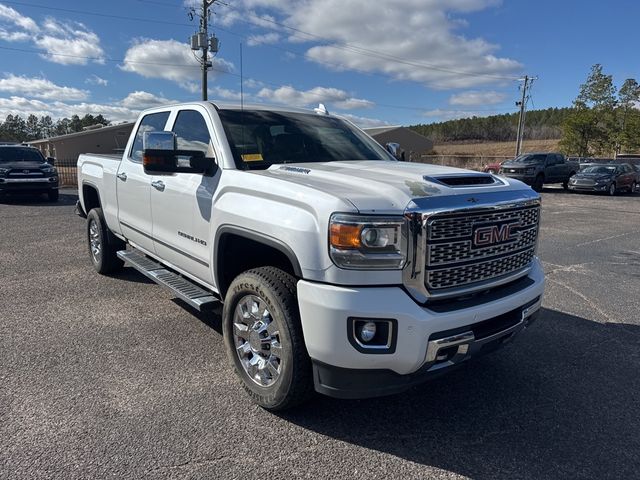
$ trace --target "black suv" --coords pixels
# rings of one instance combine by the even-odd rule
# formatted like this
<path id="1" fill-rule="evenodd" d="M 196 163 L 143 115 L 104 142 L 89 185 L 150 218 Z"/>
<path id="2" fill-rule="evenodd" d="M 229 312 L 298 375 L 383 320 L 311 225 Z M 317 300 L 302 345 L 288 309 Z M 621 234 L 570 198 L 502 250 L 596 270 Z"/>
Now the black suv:
<path id="1" fill-rule="evenodd" d="M 56 202 L 59 196 L 58 187 L 59 189 L 58 172 L 54 166 L 55 160 L 51 158 L 45 158 L 39 150 L 35 148 L 21 145 L 0 145 L 0 194 L 15 193 L 46 193 L 50 201 Z"/>

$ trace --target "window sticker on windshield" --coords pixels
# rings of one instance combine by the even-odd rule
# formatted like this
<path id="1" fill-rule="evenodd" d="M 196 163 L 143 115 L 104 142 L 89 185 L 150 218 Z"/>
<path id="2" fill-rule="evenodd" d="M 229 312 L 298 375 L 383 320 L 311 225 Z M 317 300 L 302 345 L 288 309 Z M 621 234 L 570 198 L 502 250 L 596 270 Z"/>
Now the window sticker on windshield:
<path id="1" fill-rule="evenodd" d="M 245 154 L 241 155 L 242 160 L 246 162 L 252 162 L 263 161 L 263 156 L 259 153 L 255 153 L 257 154 Z"/>

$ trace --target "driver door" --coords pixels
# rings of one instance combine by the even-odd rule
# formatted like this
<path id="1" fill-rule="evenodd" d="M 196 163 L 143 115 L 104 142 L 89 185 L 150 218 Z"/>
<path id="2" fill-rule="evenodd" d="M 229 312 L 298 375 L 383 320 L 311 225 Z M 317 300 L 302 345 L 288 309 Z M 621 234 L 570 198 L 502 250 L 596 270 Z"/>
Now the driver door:
<path id="1" fill-rule="evenodd" d="M 155 251 L 161 258 L 173 266 L 208 284 L 214 283 L 210 264 L 213 250 L 213 240 L 210 235 L 210 228 L 213 198 L 220 179 L 221 169 L 217 168 L 213 175 L 186 173 L 177 173 L 162 175 L 155 175 L 152 180 L 151 197 Z M 187 109 L 179 110 L 168 122 L 177 137 L 177 148 L 184 150 L 200 150 L 215 163 L 215 157 L 211 140 L 212 124 L 206 109 L 196 106 L 191 106 Z"/>

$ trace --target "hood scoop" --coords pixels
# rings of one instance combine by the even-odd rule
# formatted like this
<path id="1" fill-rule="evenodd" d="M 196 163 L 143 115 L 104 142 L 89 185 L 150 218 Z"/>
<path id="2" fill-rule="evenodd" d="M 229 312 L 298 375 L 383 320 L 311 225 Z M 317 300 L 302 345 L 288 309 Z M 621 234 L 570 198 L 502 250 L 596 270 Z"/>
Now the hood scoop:
<path id="1" fill-rule="evenodd" d="M 495 176 L 488 174 L 472 174 L 443 175 L 439 176 L 423 176 L 424 180 L 453 188 L 470 187 L 493 186 L 497 184 L 505 184 Z"/>

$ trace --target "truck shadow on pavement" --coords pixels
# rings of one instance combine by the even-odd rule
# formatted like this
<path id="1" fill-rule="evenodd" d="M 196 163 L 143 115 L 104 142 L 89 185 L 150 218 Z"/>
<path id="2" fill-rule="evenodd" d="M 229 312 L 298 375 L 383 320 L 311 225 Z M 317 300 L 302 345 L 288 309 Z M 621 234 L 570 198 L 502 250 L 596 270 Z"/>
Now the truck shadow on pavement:
<path id="1" fill-rule="evenodd" d="M 634 325 L 602 324 L 554 310 L 543 309 L 539 320 L 513 343 L 498 353 L 479 359 L 448 375 L 396 396 L 358 401 L 346 401 L 320 397 L 314 403 L 279 415 L 283 419 L 331 438 L 477 479 L 548 478 L 638 478 L 640 467 L 640 328 Z M 362 451 L 362 461 L 367 462 L 367 453 Z"/>

